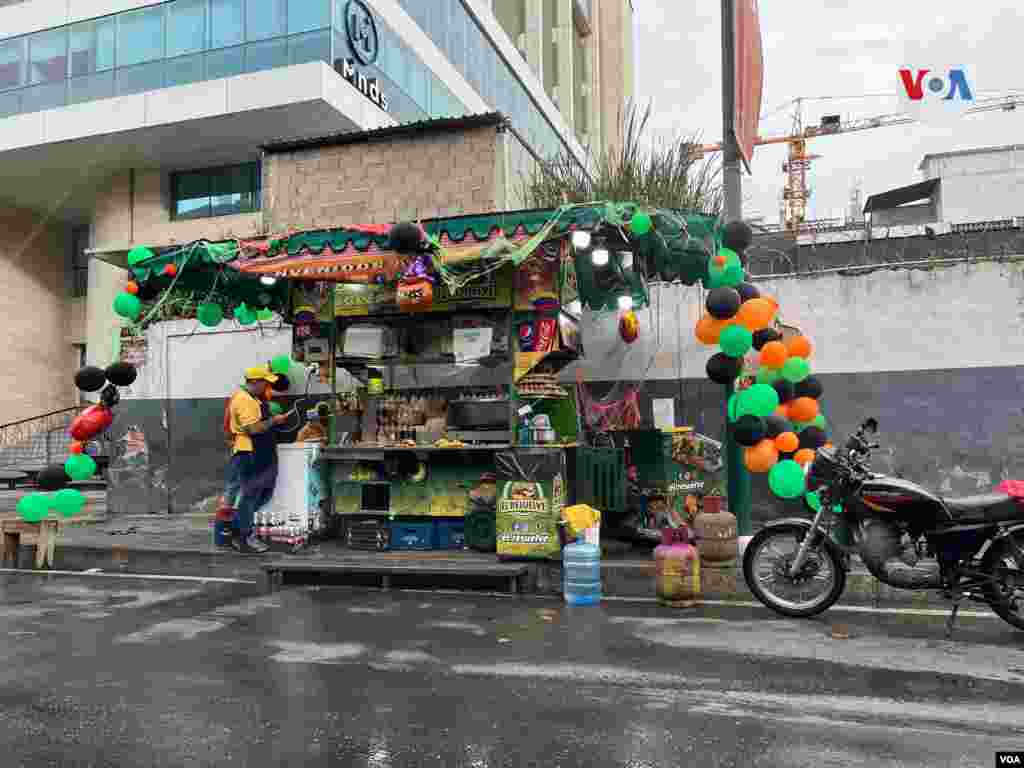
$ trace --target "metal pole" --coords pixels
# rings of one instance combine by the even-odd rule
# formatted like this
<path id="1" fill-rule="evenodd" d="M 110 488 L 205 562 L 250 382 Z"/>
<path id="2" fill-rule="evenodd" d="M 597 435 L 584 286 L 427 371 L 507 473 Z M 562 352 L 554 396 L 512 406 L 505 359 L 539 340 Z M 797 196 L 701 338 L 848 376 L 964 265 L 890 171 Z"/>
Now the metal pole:
<path id="1" fill-rule="evenodd" d="M 741 161 L 734 131 L 735 86 L 734 0 L 721 0 L 722 16 L 722 98 L 723 120 L 723 167 L 724 219 L 726 223 L 742 219 L 741 178 Z M 729 428 L 728 414 L 726 414 L 724 443 L 727 474 L 727 496 L 729 510 L 736 516 L 740 555 L 752 534 L 751 493 L 750 477 L 743 460 L 743 450 L 735 441 Z M 725 389 L 726 410 L 728 399 L 734 392 L 734 386 L 731 382 Z"/>

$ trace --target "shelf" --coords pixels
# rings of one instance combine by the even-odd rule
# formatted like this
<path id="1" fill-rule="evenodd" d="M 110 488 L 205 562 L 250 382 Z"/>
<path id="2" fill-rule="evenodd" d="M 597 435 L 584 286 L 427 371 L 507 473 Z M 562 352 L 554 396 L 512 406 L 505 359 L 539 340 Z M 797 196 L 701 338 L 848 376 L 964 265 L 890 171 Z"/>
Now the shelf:
<path id="1" fill-rule="evenodd" d="M 337 446 L 324 448 L 321 453 L 322 457 L 328 461 L 373 461 L 382 460 L 391 455 L 402 453 L 413 453 L 419 455 L 446 453 L 483 453 L 512 449 L 512 444 L 487 444 L 485 445 L 468 445 L 460 447 L 441 448 L 432 446 L 400 447 L 357 447 Z"/>
<path id="2" fill-rule="evenodd" d="M 337 367 L 363 369 L 385 367 L 397 365 L 405 366 L 426 365 L 457 365 L 453 355 L 442 355 L 444 356 L 424 357 L 398 356 L 383 358 L 357 358 L 340 356 L 336 358 Z M 496 365 L 513 362 L 509 353 L 498 353 L 464 365 Z"/>

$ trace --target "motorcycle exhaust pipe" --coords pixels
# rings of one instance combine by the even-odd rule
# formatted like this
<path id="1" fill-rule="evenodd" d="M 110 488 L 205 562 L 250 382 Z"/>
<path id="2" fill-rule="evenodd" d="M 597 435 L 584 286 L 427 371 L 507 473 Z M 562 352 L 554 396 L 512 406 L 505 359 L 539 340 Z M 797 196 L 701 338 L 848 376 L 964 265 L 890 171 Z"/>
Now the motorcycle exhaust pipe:
<path id="1" fill-rule="evenodd" d="M 863 522 L 861 530 L 860 555 L 867 569 L 876 578 L 885 583 L 898 588 L 911 590 L 941 587 L 941 573 L 940 564 L 933 560 L 923 561 L 912 565 L 904 560 L 901 541 L 901 533 L 895 525 L 877 520 Z"/>

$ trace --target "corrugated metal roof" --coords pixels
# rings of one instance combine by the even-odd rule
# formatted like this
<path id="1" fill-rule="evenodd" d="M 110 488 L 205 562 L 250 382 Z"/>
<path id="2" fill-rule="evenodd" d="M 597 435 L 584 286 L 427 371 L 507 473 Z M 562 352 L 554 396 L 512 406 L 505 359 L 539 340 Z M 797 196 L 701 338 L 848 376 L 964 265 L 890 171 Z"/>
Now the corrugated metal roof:
<path id="1" fill-rule="evenodd" d="M 932 179 L 891 190 L 868 197 L 863 208 L 863 213 L 869 213 L 873 211 L 890 209 L 902 205 L 931 197 L 940 183 L 940 179 Z"/>
<path id="2" fill-rule="evenodd" d="M 968 149 L 939 153 L 934 153 L 926 154 L 919 165 L 917 170 L 922 170 L 927 162 L 932 159 L 937 159 L 953 157 L 1016 151 L 1024 150 L 1024 144 L 1011 144 L 998 146 Z"/>
<path id="3" fill-rule="evenodd" d="M 365 131 L 360 131 L 297 139 L 283 139 L 270 142 L 261 147 L 268 154 L 330 146 L 337 146 L 362 142 L 379 141 L 428 133 L 463 130 L 467 129 L 507 124 L 507 119 L 499 112 L 486 113 L 456 117 L 436 118 Z"/>

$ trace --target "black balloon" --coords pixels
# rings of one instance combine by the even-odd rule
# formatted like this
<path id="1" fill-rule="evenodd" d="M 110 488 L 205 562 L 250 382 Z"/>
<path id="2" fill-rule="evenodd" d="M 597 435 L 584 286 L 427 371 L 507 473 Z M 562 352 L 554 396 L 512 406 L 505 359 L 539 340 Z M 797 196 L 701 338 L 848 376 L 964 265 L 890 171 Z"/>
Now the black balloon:
<path id="1" fill-rule="evenodd" d="M 778 394 L 780 403 L 787 403 L 795 398 L 795 388 L 793 384 L 787 380 L 780 379 L 772 383 L 772 386 Z"/>
<path id="2" fill-rule="evenodd" d="M 40 489 L 44 491 L 57 491 L 63 489 L 69 483 L 71 479 L 67 474 L 62 464 L 54 464 L 46 467 L 37 475 L 37 483 Z"/>
<path id="3" fill-rule="evenodd" d="M 753 233 L 751 227 L 743 221 L 733 221 L 726 225 L 723 232 L 723 245 L 728 248 L 740 253 L 751 245 L 753 237 Z"/>
<path id="4" fill-rule="evenodd" d="M 76 387 L 80 390 L 86 392 L 95 392 L 100 390 L 106 383 L 106 376 L 103 370 L 94 366 L 87 366 L 80 369 L 75 375 L 74 380 Z"/>
<path id="5" fill-rule="evenodd" d="M 766 430 L 766 437 L 773 439 L 784 432 L 791 431 L 791 426 L 786 418 L 773 414 L 765 418 Z"/>
<path id="6" fill-rule="evenodd" d="M 759 417 L 750 414 L 740 417 L 733 426 L 733 436 L 737 443 L 742 446 L 749 447 L 753 446 L 765 438 L 767 430 L 765 420 Z"/>
<path id="7" fill-rule="evenodd" d="M 722 353 L 717 353 L 710 358 L 706 367 L 706 371 L 709 378 L 716 383 L 724 385 L 729 383 L 737 378 L 741 372 L 743 363 L 742 358 L 732 358 Z"/>
<path id="8" fill-rule="evenodd" d="M 795 393 L 797 397 L 809 397 L 815 399 L 820 398 L 823 393 L 823 387 L 818 378 L 814 376 L 809 376 L 804 379 L 795 385 Z"/>
<path id="9" fill-rule="evenodd" d="M 160 290 L 154 281 L 144 283 L 140 283 L 137 298 L 142 302 L 150 302 L 156 299 L 160 294 Z"/>
<path id="10" fill-rule="evenodd" d="M 742 302 L 745 302 L 751 299 L 758 298 L 760 297 L 760 292 L 755 285 L 749 282 L 742 282 L 737 285 L 735 289 L 740 295 Z"/>
<path id="11" fill-rule="evenodd" d="M 120 362 L 110 365 L 105 372 L 105 378 L 114 385 L 127 387 L 134 383 L 137 378 L 137 369 L 132 364 L 125 362 Z"/>
<path id="12" fill-rule="evenodd" d="M 423 234 L 420 228 L 415 224 L 411 222 L 403 222 L 395 225 L 391 228 L 389 235 L 389 244 L 391 249 L 400 253 L 414 253 L 420 251 L 423 241 Z"/>
<path id="13" fill-rule="evenodd" d="M 809 448 L 816 449 L 824 446 L 828 439 L 826 432 L 821 428 L 814 426 L 808 426 L 799 433 L 799 444 L 801 449 Z"/>
<path id="14" fill-rule="evenodd" d="M 767 328 L 757 331 L 753 335 L 753 348 L 760 351 L 764 345 L 772 341 L 781 341 L 782 335 L 779 331 L 773 328 Z"/>
<path id="15" fill-rule="evenodd" d="M 271 390 L 278 392 L 284 392 L 288 390 L 290 386 L 290 382 L 287 376 L 283 374 L 277 374 L 277 381 L 271 384 Z"/>
<path id="16" fill-rule="evenodd" d="M 734 289 L 730 287 L 720 287 L 712 290 L 708 293 L 706 301 L 706 308 L 709 314 L 717 319 L 724 320 L 731 318 L 738 312 L 742 300 L 740 294 Z"/>

